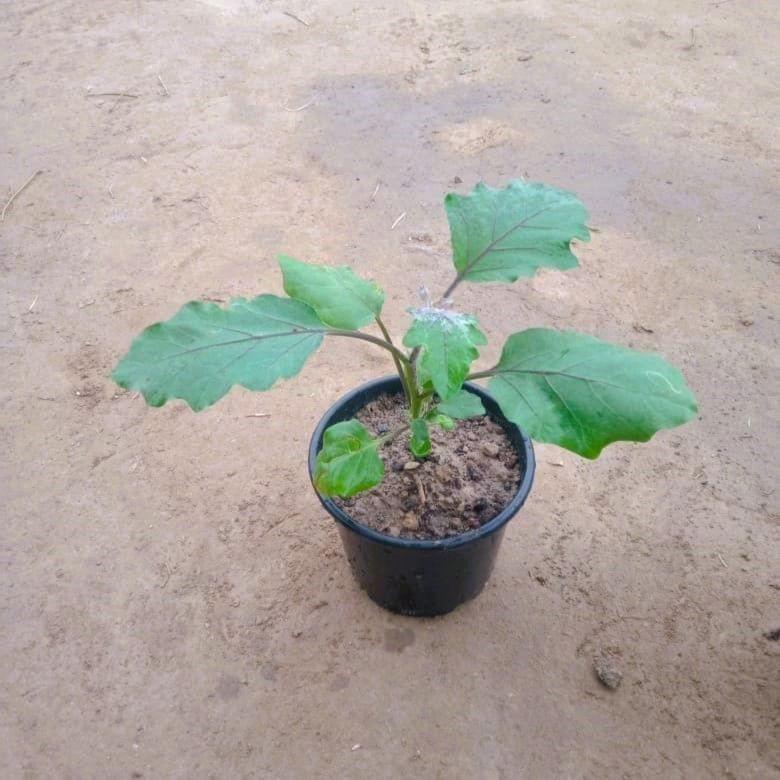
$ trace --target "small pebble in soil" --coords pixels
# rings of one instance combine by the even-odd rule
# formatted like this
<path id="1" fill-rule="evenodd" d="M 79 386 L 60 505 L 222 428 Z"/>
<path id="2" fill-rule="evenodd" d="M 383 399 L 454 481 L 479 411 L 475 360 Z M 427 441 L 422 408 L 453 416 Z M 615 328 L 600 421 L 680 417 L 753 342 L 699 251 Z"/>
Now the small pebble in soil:
<path id="1" fill-rule="evenodd" d="M 387 530 L 387 533 L 391 536 L 396 537 L 400 536 L 400 528 L 394 526 L 390 526 Z"/>
<path id="2" fill-rule="evenodd" d="M 622 682 L 622 673 L 613 667 L 608 659 L 597 659 L 594 663 L 594 668 L 600 682 L 606 687 L 611 690 L 616 690 Z"/>
<path id="3" fill-rule="evenodd" d="M 482 445 L 481 449 L 484 454 L 489 457 L 497 457 L 500 451 L 499 447 L 494 443 L 486 443 Z"/>
<path id="4" fill-rule="evenodd" d="M 409 471 L 415 470 L 419 468 L 421 464 L 417 461 L 410 461 L 405 463 L 402 470 Z"/>

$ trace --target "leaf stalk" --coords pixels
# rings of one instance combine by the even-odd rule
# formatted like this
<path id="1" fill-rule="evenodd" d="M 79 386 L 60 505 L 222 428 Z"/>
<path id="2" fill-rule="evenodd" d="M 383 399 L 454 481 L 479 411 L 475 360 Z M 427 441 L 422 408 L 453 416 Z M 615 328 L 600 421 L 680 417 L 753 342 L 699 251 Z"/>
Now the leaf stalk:
<path id="1" fill-rule="evenodd" d="M 336 329 L 328 329 L 321 331 L 326 335 L 342 336 L 366 341 L 382 347 L 388 351 L 404 365 L 409 365 L 409 358 L 391 342 L 373 335 L 356 331 Z M 313 330 L 311 332 L 318 332 Z"/>

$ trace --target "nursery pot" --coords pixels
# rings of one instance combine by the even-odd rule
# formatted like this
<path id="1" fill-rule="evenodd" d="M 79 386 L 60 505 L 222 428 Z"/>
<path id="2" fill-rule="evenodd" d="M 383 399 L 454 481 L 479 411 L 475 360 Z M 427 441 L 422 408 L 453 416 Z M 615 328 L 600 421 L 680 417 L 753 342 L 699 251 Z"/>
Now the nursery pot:
<path id="1" fill-rule="evenodd" d="M 522 480 L 510 503 L 495 517 L 477 529 L 441 540 L 404 539 L 380 533 L 355 521 L 331 500 L 317 494 L 324 508 L 336 520 L 345 551 L 355 577 L 373 601 L 391 611 L 412 616 L 430 616 L 444 614 L 478 595 L 490 576 L 507 523 L 524 504 L 533 483 L 535 461 L 531 441 L 518 427 L 505 418 L 494 399 L 480 387 L 467 383 L 464 388 L 480 397 L 488 415 L 505 430 L 517 453 Z M 310 444 L 308 466 L 311 479 L 325 429 L 334 424 L 352 418 L 360 409 L 378 397 L 402 393 L 400 379 L 396 376 L 374 380 L 345 395 L 326 412 L 314 432 Z"/>

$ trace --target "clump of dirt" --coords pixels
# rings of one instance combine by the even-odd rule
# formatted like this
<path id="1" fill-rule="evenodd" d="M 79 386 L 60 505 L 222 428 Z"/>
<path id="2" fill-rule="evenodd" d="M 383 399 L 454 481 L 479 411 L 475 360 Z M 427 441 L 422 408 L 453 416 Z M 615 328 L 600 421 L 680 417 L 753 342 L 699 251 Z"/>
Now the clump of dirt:
<path id="1" fill-rule="evenodd" d="M 357 521 L 377 531 L 409 539 L 440 539 L 460 534 L 479 527 L 498 515 L 514 495 L 522 478 L 517 455 L 505 431 L 487 416 L 459 421 L 453 431 L 444 431 L 437 426 L 431 426 L 432 452 L 425 460 L 415 460 L 409 452 L 406 435 L 400 435 L 381 449 L 387 471 L 383 483 L 350 499 L 336 499 L 335 503 Z M 382 396 L 365 407 L 355 416 L 375 435 L 381 435 L 403 426 L 407 421 L 403 395 Z"/>

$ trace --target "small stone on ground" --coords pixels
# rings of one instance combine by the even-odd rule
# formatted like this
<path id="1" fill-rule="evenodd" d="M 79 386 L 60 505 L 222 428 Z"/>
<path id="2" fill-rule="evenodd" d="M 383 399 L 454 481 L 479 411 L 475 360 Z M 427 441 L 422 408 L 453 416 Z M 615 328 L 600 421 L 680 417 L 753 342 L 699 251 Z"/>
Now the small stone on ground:
<path id="1" fill-rule="evenodd" d="M 616 690 L 620 685 L 622 681 L 622 673 L 615 668 L 608 659 L 597 659 L 594 663 L 594 668 L 599 681 L 606 687 L 611 690 Z"/>

